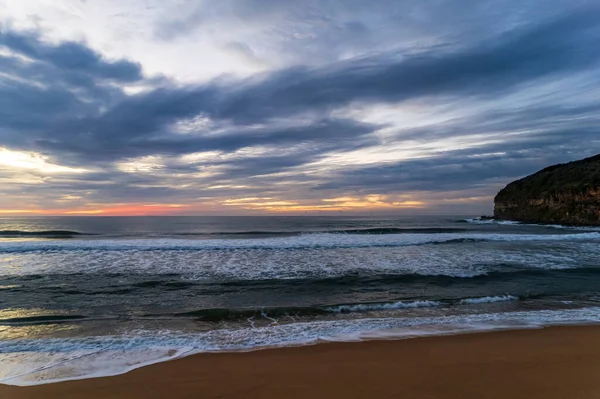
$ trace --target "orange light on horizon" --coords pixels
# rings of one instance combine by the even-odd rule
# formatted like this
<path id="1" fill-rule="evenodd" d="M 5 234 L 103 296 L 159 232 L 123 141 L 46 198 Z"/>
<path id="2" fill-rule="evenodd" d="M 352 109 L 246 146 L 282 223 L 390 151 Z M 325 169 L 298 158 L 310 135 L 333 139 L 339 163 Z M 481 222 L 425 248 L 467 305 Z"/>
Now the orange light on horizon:
<path id="1" fill-rule="evenodd" d="M 222 202 L 222 204 L 230 207 L 233 206 L 248 210 L 259 210 L 276 213 L 289 212 L 304 212 L 341 211 L 370 210 L 395 209 L 401 209 L 422 208 L 427 204 L 423 201 L 411 200 L 393 201 L 384 195 L 374 194 L 361 197 L 342 197 L 323 199 L 316 203 L 302 203 L 299 201 L 293 201 L 273 200 L 273 198 L 253 198 L 229 199 Z"/>
<path id="2" fill-rule="evenodd" d="M 72 216 L 80 215 L 123 216 L 139 216 L 166 215 L 173 214 L 175 210 L 188 208 L 188 205 L 180 204 L 126 204 L 117 206 L 109 206 L 105 208 L 85 209 L 50 209 L 46 210 L 34 209 L 14 209 L 0 210 L 0 214 L 10 215 L 12 214 L 17 215 L 36 215 L 57 216 L 61 215 Z"/>
<path id="3" fill-rule="evenodd" d="M 4 210 L 0 209 L 0 214 L 23 214 L 27 213 L 32 214 L 42 214 L 46 211 L 40 210 L 16 210 L 12 209 L 8 210 Z"/>
<path id="4" fill-rule="evenodd" d="M 74 214 L 72 215 L 83 214 L 100 214 L 104 213 L 104 210 L 77 210 L 73 211 L 66 211 L 62 213 L 69 215 Z"/>
<path id="5" fill-rule="evenodd" d="M 425 203 L 420 201 L 405 201 L 403 202 L 395 202 L 384 204 L 372 205 L 374 204 L 359 202 L 349 202 L 337 205 L 302 205 L 280 206 L 264 205 L 259 207 L 245 208 L 255 210 L 259 209 L 277 213 L 288 212 L 310 212 L 333 211 L 375 210 L 392 209 L 418 209 L 424 207 Z"/>
<path id="6" fill-rule="evenodd" d="M 270 197 L 252 197 L 233 199 L 226 199 L 213 202 L 191 204 L 127 203 L 106 205 L 101 203 L 89 204 L 81 207 L 68 209 L 14 209 L 0 210 L 0 215 L 16 215 L 79 216 L 167 216 L 172 215 L 195 214 L 206 212 L 214 214 L 220 210 L 227 212 L 233 208 L 240 210 L 248 211 L 280 214 L 286 212 L 293 213 L 316 212 L 343 212 L 389 210 L 398 209 L 421 209 L 429 206 L 428 202 L 403 197 L 374 194 L 358 197 L 342 197 L 311 200 L 287 200 Z"/>

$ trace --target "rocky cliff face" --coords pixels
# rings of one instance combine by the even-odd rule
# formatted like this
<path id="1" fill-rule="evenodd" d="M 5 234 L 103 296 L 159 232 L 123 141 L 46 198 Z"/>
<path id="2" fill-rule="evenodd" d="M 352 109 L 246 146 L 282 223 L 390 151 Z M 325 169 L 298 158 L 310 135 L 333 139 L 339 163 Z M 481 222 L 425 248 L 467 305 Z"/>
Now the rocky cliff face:
<path id="1" fill-rule="evenodd" d="M 499 219 L 520 221 L 530 223 L 561 224 L 574 225 L 600 225 L 600 154 L 593 157 L 573 162 L 551 166 L 524 178 L 511 183 L 498 193 L 495 199 L 494 218 Z"/>

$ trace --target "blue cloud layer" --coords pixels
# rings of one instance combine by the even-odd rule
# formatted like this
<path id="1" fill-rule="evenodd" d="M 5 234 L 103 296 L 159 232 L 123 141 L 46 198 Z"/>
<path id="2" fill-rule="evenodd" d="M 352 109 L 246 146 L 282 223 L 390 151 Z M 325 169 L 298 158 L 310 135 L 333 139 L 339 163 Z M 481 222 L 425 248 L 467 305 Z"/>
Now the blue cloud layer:
<path id="1" fill-rule="evenodd" d="M 196 188 L 173 190 L 174 181 L 194 182 L 194 174 L 211 167 L 211 183 L 251 181 L 243 191 L 217 190 L 205 195 L 222 196 L 249 195 L 268 192 L 278 197 L 315 198 L 349 193 L 396 193 L 416 191 L 446 192 L 477 190 L 492 195 L 499 185 L 550 163 L 591 155 L 600 150 L 597 88 L 600 83 L 600 9 L 594 6 L 573 7 L 571 12 L 488 32 L 486 38 L 434 44 L 409 51 L 401 49 L 371 53 L 318 66 L 298 66 L 268 72 L 245 79 L 218 79 L 204 84 L 181 87 L 167 79 L 148 79 L 139 64 L 127 60 L 109 61 L 82 43 L 66 42 L 57 45 L 44 42 L 37 32 L 0 31 L 0 46 L 7 50 L 0 57 L 0 147 L 41 152 L 62 165 L 91 168 L 96 172 L 63 180 L 56 179 L 42 189 L 56 192 L 92 190 L 97 199 L 115 198 L 135 200 L 146 197 L 192 200 L 200 195 Z M 317 175 L 307 177 L 302 168 L 333 154 L 407 142 L 447 139 L 458 137 L 478 136 L 481 145 L 435 151 L 424 159 L 401 159 L 383 164 L 326 169 Z M 427 104 L 459 104 L 471 109 L 469 116 L 415 128 L 389 127 L 386 123 L 369 123 L 352 118 L 340 110 L 417 101 Z M 225 155 L 217 159 L 165 163 L 162 172 L 174 174 L 170 181 L 160 176 L 127 174 L 117 167 L 120 161 L 147 156 L 177 157 L 207 150 Z M 527 96 L 556 82 L 557 86 L 548 100 L 538 103 Z M 359 21 L 351 21 L 345 35 L 349 41 L 368 28 Z M 256 157 L 230 156 L 238 150 L 268 147 L 268 152 Z M 294 194 L 281 189 L 281 182 L 306 183 Z M 154 87 L 133 95 L 125 94 L 127 86 Z M 393 128 L 396 132 L 383 141 L 378 129 Z M 174 26 L 170 26 L 161 39 L 172 38 Z M 507 99 L 501 109 L 493 110 L 493 103 Z M 506 106 L 513 98 L 521 99 L 518 107 Z M 177 124 L 188 123 L 186 132 L 177 131 Z M 23 190 L 37 192 L 43 188 L 22 186 Z M 507 132 L 505 140 L 497 140 L 498 132 Z M 570 101 L 560 102 L 562 90 Z M 193 124 L 200 117 L 208 124 Z M 579 85 L 576 89 L 568 88 L 574 81 Z M 489 104 L 478 112 L 478 104 Z M 585 94 L 574 98 L 583 87 Z"/>

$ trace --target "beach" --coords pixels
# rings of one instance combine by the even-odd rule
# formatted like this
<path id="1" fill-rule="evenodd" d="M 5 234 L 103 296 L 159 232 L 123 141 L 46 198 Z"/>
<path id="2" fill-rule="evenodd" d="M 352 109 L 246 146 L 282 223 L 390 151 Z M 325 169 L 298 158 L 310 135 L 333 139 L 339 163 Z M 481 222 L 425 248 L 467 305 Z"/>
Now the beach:
<path id="1" fill-rule="evenodd" d="M 9 399 L 44 398 L 84 398 L 89 399 L 112 398 L 388 398 L 509 398 L 513 399 L 600 398 L 600 326 L 571 326 L 539 329 L 418 338 L 393 341 L 371 341 L 356 343 L 327 343 L 311 346 L 262 350 L 249 352 L 200 354 L 141 368 L 122 375 L 24 387 L 0 385 L 0 397 Z"/>
<path id="2" fill-rule="evenodd" d="M 368 397 L 371 391 L 378 397 L 420 397 L 430 391 L 438 395 L 474 389 L 477 398 L 507 389 L 526 389 L 529 385 L 522 373 L 541 368 L 540 378 L 530 385 L 543 393 L 543 384 L 561 382 L 579 363 L 583 370 L 594 369 L 583 361 L 593 350 L 596 335 L 561 355 L 564 345 L 582 341 L 586 330 L 564 329 L 564 336 L 553 336 L 553 326 L 598 324 L 600 317 L 600 244 L 600 229 L 583 229 L 570 226 L 538 226 L 455 216 L 387 218 L 302 217 L 192 218 L 56 218 L 0 220 L 0 386 L 33 388 L 3 388 L 0 397 L 84 397 L 163 397 L 177 388 L 177 397 L 198 397 L 279 397 Z M 544 370 L 556 363 L 557 358 L 564 369 Z M 554 374 L 562 377 L 546 381 L 541 376 Z M 464 392 L 449 397 L 469 397 Z"/>
<path id="3" fill-rule="evenodd" d="M 0 0 L 0 362 L 0 399 L 305 398 L 600 399 L 600 87 L 600 0 L 532 2 L 482 0 L 463 8 L 450 1 L 270 1 L 134 0 L 128 1 Z"/>

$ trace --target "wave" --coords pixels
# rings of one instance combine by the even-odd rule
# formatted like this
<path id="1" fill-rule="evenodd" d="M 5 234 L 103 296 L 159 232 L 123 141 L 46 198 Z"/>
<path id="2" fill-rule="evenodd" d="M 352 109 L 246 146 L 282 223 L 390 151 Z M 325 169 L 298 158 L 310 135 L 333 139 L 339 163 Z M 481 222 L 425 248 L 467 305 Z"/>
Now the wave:
<path id="1" fill-rule="evenodd" d="M 424 234 L 447 233 L 458 233 L 468 231 L 467 229 L 459 228 L 402 228 L 389 227 L 385 228 L 344 229 L 336 230 L 314 231 L 271 231 L 267 230 L 231 231 L 201 232 L 185 232 L 163 233 L 154 233 L 147 236 L 153 238 L 186 237 L 246 237 L 250 238 L 273 237 L 288 237 L 301 235 L 320 234 L 370 234 L 374 235 L 385 234 Z M 52 230 L 36 231 L 14 230 L 0 230 L 0 238 L 42 237 L 43 238 L 67 238 L 77 236 L 98 235 L 66 230 Z M 113 238 L 125 238 L 130 236 L 125 234 L 112 234 L 108 233 L 103 235 Z"/>
<path id="2" fill-rule="evenodd" d="M 442 306 L 444 302 L 427 300 L 419 300 L 410 302 L 402 301 L 383 303 L 374 303 L 342 305 L 334 306 L 325 308 L 327 311 L 337 313 L 345 313 L 362 312 L 382 310 L 391 310 L 415 308 Z"/>
<path id="3" fill-rule="evenodd" d="M 504 295 L 500 296 L 490 296 L 475 298 L 470 298 L 464 299 L 459 302 L 462 304 L 475 304 L 494 303 L 499 302 L 514 301 L 519 300 L 519 297 L 511 295 Z"/>
<path id="4" fill-rule="evenodd" d="M 202 309 L 178 313 L 170 313 L 144 314 L 135 317 L 140 319 L 149 318 L 188 318 L 206 322 L 219 323 L 229 321 L 247 321 L 261 318 L 277 322 L 278 319 L 289 318 L 324 316 L 330 314 L 368 313 L 371 312 L 449 306 L 455 306 L 463 304 L 480 304 L 512 300 L 519 300 L 516 296 L 507 295 L 493 297 L 433 300 L 408 300 L 384 302 L 340 304 L 324 306 L 270 307 L 236 308 L 216 308 Z M 74 322 L 81 322 L 99 319 L 95 317 L 91 318 L 83 315 L 50 314 L 37 316 L 19 317 L 0 319 L 0 325 L 47 325 Z"/>
<path id="5" fill-rule="evenodd" d="M 447 233 L 425 234 L 399 234 L 365 235 L 319 233 L 290 237 L 268 238 L 259 238 L 251 240 L 238 239 L 222 240 L 215 239 L 197 240 L 169 239 L 133 239 L 111 240 L 73 240 L 56 242 L 36 241 L 0 242 L 0 252 L 5 253 L 9 252 L 95 250 L 120 251 L 143 251 L 170 250 L 189 251 L 212 250 L 253 249 L 271 249 L 276 250 L 314 248 L 319 249 L 342 248 L 381 247 L 391 247 L 448 243 L 456 243 L 473 241 L 498 241 L 502 242 L 592 240 L 600 239 L 600 232 L 587 232 L 583 233 L 547 234 L 487 234 L 483 233 L 463 234 Z"/>
<path id="6" fill-rule="evenodd" d="M 465 304 L 480 304 L 520 299 L 516 296 L 506 295 L 508 296 L 456 299 L 426 300 L 408 300 L 384 302 L 342 304 L 323 306 L 289 307 L 262 307 L 235 309 L 224 308 L 204 309 L 173 314 L 169 313 L 163 314 L 147 314 L 141 317 L 178 317 L 191 318 L 207 322 L 240 321 L 262 318 L 277 322 L 277 319 L 301 317 L 320 316 L 330 314 L 367 313 L 371 312 L 449 306 L 455 306 Z"/>
<path id="7" fill-rule="evenodd" d="M 55 238 L 68 238 L 76 236 L 86 235 L 86 234 L 74 231 L 62 230 L 56 230 L 34 231 L 12 230 L 0 230 L 0 238 L 11 238 L 32 237 Z"/>
<path id="8" fill-rule="evenodd" d="M 267 230 L 263 231 L 236 231 L 228 232 L 224 231 L 220 232 L 182 232 L 159 234 L 157 236 L 166 238 L 171 236 L 176 237 L 244 237 L 249 238 L 272 237 L 287 237 L 303 235 L 320 234 L 341 234 L 362 235 L 407 234 L 424 234 L 447 233 L 458 233 L 470 231 L 468 229 L 460 228 L 408 228 L 386 227 L 378 227 L 376 228 L 346 229 L 315 231 L 271 231 Z"/>
<path id="9" fill-rule="evenodd" d="M 35 290 L 39 292 L 51 291 L 55 295 L 67 296 L 74 295 L 111 295 L 132 294 L 154 290 L 162 292 L 171 291 L 196 291 L 216 293 L 243 292 L 262 290 L 285 292 L 292 290 L 320 290 L 328 292 L 332 290 L 345 290 L 354 288 L 367 289 L 374 287 L 386 287 L 418 285 L 436 287 L 458 286 L 463 283 L 470 286 L 492 283 L 504 284 L 512 282 L 543 281 L 560 281 L 594 279 L 600 276 L 600 267 L 526 267 L 503 263 L 480 264 L 474 269 L 462 269 L 442 270 L 433 267 L 414 272 L 403 270 L 392 272 L 386 269 L 374 270 L 360 270 L 328 271 L 320 270 L 313 274 L 307 272 L 304 276 L 282 273 L 264 278 L 261 274 L 237 275 L 198 275 L 185 272 L 178 274 L 155 274 L 90 272 L 11 275 L 3 276 L 0 281 L 2 291 L 7 293 L 28 290 Z M 78 285 L 81 279 L 103 281 L 103 285 L 97 288 L 91 287 L 84 288 Z"/>
<path id="10" fill-rule="evenodd" d="M 236 231 L 234 232 L 185 232 L 167 233 L 163 234 L 167 237 L 172 236 L 180 236 L 184 237 L 188 236 L 193 237 L 206 237 L 229 236 L 237 237 L 241 236 L 246 237 L 283 237 L 294 236 L 303 234 L 303 231 Z"/>
<path id="11" fill-rule="evenodd" d="M 200 237 L 204 238 L 219 237 L 261 238 L 284 237 L 290 237 L 315 234 L 348 234 L 357 235 L 410 234 L 460 233 L 468 231 L 468 229 L 458 228 L 400 228 L 391 227 L 385 228 L 344 229 L 336 230 L 312 231 L 271 231 L 267 230 L 231 231 L 199 232 L 177 232 L 145 234 L 138 238 L 161 239 L 166 239 L 176 237 Z M 113 239 L 117 239 L 136 238 L 128 234 L 121 234 L 111 233 L 97 234 L 83 233 L 75 231 L 63 230 L 30 231 L 20 230 L 0 230 L 0 238 L 21 238 L 28 237 L 51 238 L 70 238 L 78 236 L 100 235 Z"/>
<path id="12" fill-rule="evenodd" d="M 28 324 L 32 325 L 41 324 L 55 324 L 59 323 L 70 322 L 78 320 L 86 319 L 86 316 L 78 315 L 42 315 L 40 316 L 36 316 L 20 317 L 0 319 L 0 325 Z"/>
<path id="13" fill-rule="evenodd" d="M 518 221 L 503 220 L 499 220 L 491 218 L 469 218 L 458 221 L 460 222 L 464 222 L 474 224 L 487 224 L 508 225 L 520 225 L 524 224 Z"/>
<path id="14" fill-rule="evenodd" d="M 483 238 L 457 238 L 455 239 L 450 239 L 445 241 L 441 241 L 431 242 L 431 244 L 442 245 L 453 244 L 472 243 L 476 243 L 490 241 L 494 241 Z"/>
<path id="15" fill-rule="evenodd" d="M 468 229 L 458 228 L 396 228 L 391 227 L 387 228 L 375 228 L 355 229 L 335 230 L 327 231 L 327 233 L 340 234 L 427 234 L 450 233 L 457 233 L 469 231 Z"/>
<path id="16" fill-rule="evenodd" d="M 488 219 L 472 218 L 457 220 L 458 223 L 466 223 L 482 225 L 502 225 L 539 227 L 559 229 L 577 231 L 599 231 L 600 227 L 594 226 L 579 226 L 571 225 L 549 224 L 529 223 L 517 221 L 505 220 Z"/>
<path id="17" fill-rule="evenodd" d="M 29 338 L 0 341 L 0 362 L 7 367 L 0 368 L 0 383 L 21 386 L 29 386 L 61 381 L 121 374 L 142 366 L 196 353 L 209 352 L 251 350 L 266 348 L 317 344 L 321 342 L 342 341 L 350 342 L 374 339 L 403 339 L 422 336 L 441 335 L 509 329 L 528 329 L 554 325 L 598 323 L 600 312 L 598 307 L 561 310 L 545 310 L 406 318 L 365 318 L 361 319 L 316 321 L 282 324 L 274 324 L 265 327 L 215 330 L 188 334 L 174 331 L 138 331 L 116 336 L 100 336 L 68 338 L 33 339 Z"/>
<path id="18" fill-rule="evenodd" d="M 209 309 L 205 309 L 173 314 L 155 314 L 145 315 L 145 317 L 168 316 L 191 318 L 209 322 L 235 321 L 246 320 L 254 318 L 276 318 L 288 316 L 314 316 L 328 313 L 325 309 L 318 307 L 256 307 L 258 308 L 236 309 L 221 308 Z"/>
<path id="19" fill-rule="evenodd" d="M 371 287 L 413 285 L 444 286 L 461 284 L 462 280 L 467 284 L 485 284 L 491 282 L 527 281 L 528 279 L 555 281 L 574 279 L 598 278 L 600 274 L 600 267 L 573 267 L 565 268 L 522 267 L 501 263 L 482 264 L 480 268 L 465 270 L 458 269 L 448 270 L 427 269 L 422 271 L 412 272 L 405 270 L 394 272 L 387 270 L 356 270 L 336 271 L 321 271 L 321 274 L 285 275 L 263 278 L 259 275 L 221 277 L 213 275 L 200 276 L 186 273 L 141 275 L 137 273 L 116 273 L 90 272 L 12 275 L 2 276 L 0 289 L 6 292 L 23 291 L 23 286 L 40 291 L 52 290 L 61 295 L 129 294 L 146 290 L 174 291 L 201 290 L 205 292 L 233 292 L 259 290 L 277 290 L 284 292 L 290 289 L 317 290 L 346 289 L 354 286 L 364 288 Z M 79 279 L 101 279 L 110 284 L 93 290 L 87 289 L 83 291 L 66 289 L 61 285 L 54 289 L 52 284 L 78 284 Z M 139 281 L 146 276 L 149 280 Z"/>
<path id="20" fill-rule="evenodd" d="M 365 287 L 370 286 L 422 283 L 421 284 L 446 286 L 450 284 L 457 284 L 462 280 L 470 282 L 477 282 L 509 280 L 519 280 L 529 277 L 537 279 L 546 277 L 551 278 L 574 278 L 578 276 L 593 276 L 600 275 L 600 267 L 587 267 L 554 269 L 532 268 L 516 268 L 509 265 L 499 264 L 493 266 L 500 269 L 506 266 L 506 270 L 497 270 L 475 274 L 459 273 L 450 275 L 442 274 L 400 273 L 395 274 L 385 273 L 354 273 L 341 276 L 329 277 L 282 279 L 233 280 L 218 282 L 219 286 L 231 286 L 241 288 L 257 288 L 261 286 L 275 287 L 279 285 L 286 286 L 296 286 L 319 287 L 328 286 L 332 287 L 357 286 Z"/>

